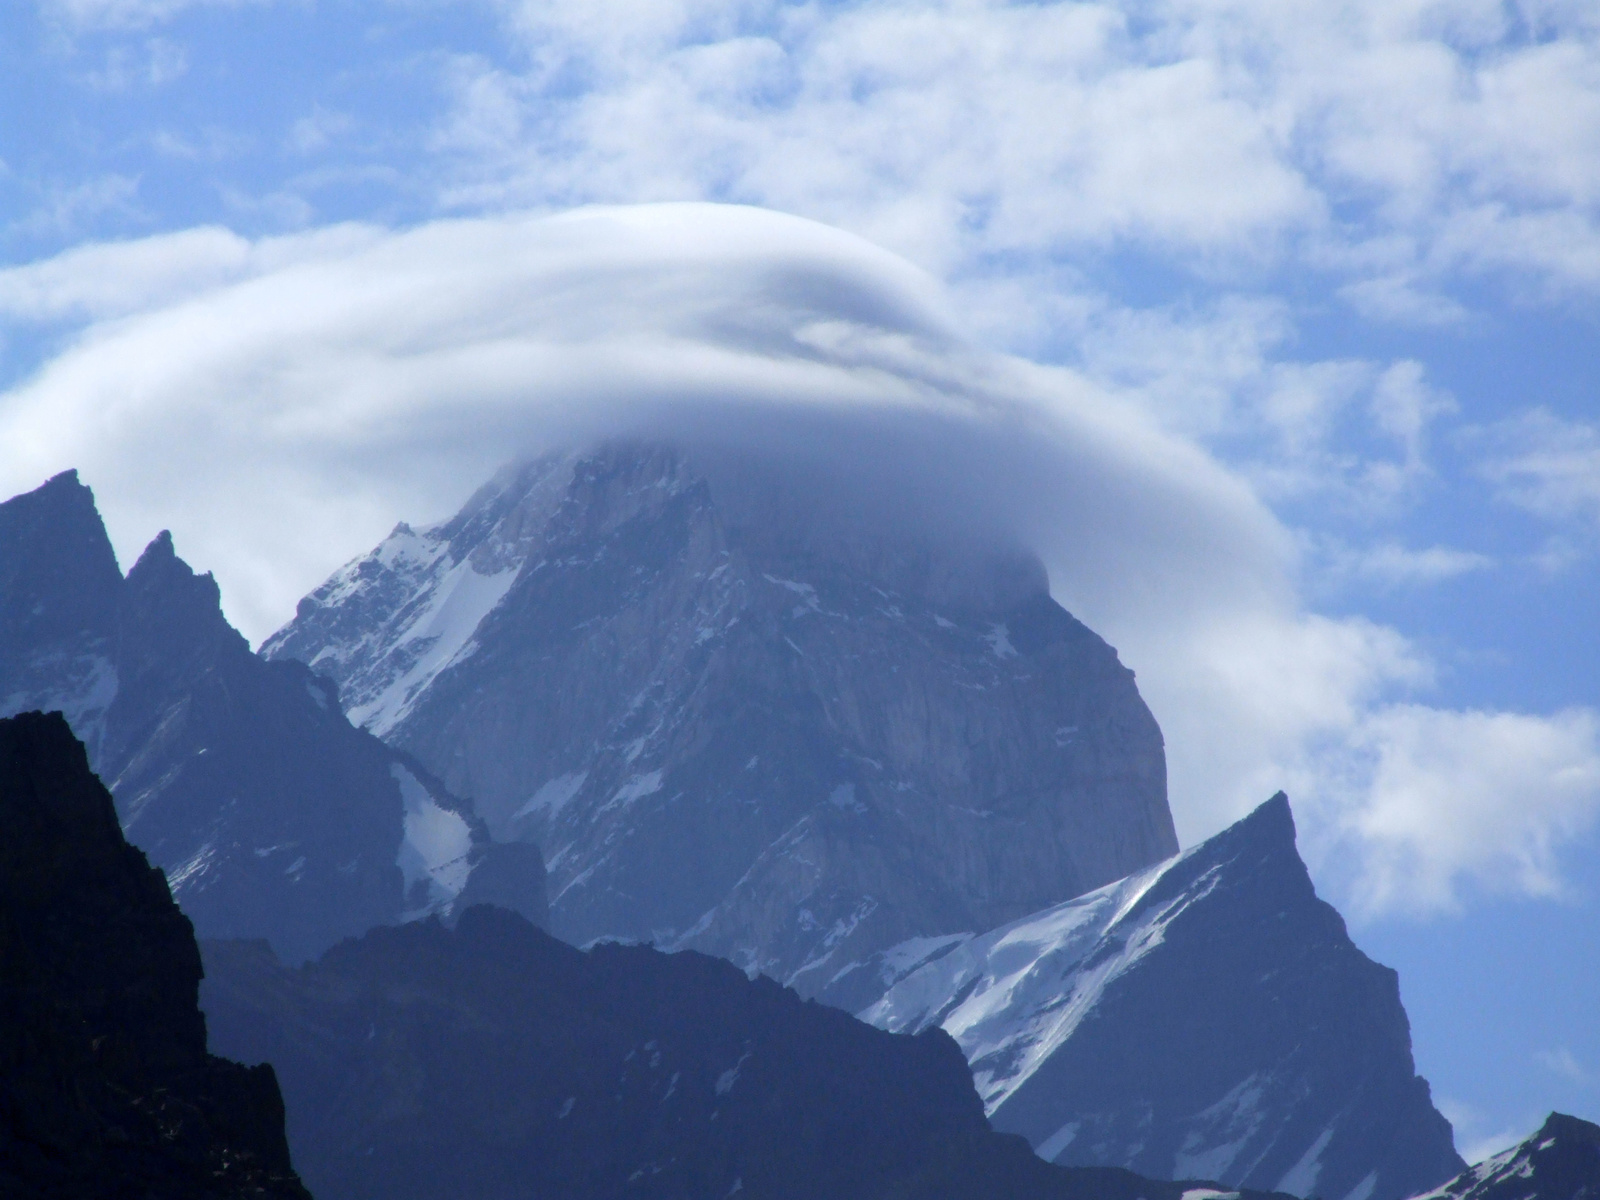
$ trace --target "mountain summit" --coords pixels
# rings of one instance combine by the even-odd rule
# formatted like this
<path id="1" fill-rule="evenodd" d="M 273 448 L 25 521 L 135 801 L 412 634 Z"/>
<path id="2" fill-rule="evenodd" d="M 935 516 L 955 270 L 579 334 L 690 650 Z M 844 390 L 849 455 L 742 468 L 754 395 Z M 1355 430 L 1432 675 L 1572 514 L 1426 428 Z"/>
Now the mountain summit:
<path id="1" fill-rule="evenodd" d="M 935 949 L 939 956 L 910 971 L 862 1016 L 897 1033 L 941 1027 L 961 1044 L 995 1127 L 1026 1136 L 1043 1157 L 1062 1164 L 1117 1166 L 1160 1178 L 1208 1177 L 1226 1184 L 1341 1200 L 1396 1200 L 1440 1183 L 1462 1169 L 1447 1121 L 1432 1106 L 1428 1084 L 1416 1074 L 1396 973 L 1370 960 L 1353 944 L 1337 911 L 1317 897 L 1297 847 L 1288 799 L 1280 793 L 1234 826 L 1160 865 L 980 937 Z"/>
<path id="2" fill-rule="evenodd" d="M 497 839 L 538 841 L 549 857 L 552 930 L 571 941 L 646 940 L 714 952 L 832 1002 L 857 1008 L 883 991 L 876 954 L 909 939 L 988 929 L 1146 867 L 1176 851 L 1160 731 L 1113 649 L 1054 602 L 1038 561 L 983 541 L 857 518 L 846 503 L 774 478 L 757 463 L 710 459 L 660 445 L 630 443 L 544 458 L 503 471 L 447 523 L 419 531 L 404 525 L 301 602 L 296 618 L 262 647 L 268 659 L 298 659 L 335 681 L 351 718 L 418 760 L 475 803 Z"/>

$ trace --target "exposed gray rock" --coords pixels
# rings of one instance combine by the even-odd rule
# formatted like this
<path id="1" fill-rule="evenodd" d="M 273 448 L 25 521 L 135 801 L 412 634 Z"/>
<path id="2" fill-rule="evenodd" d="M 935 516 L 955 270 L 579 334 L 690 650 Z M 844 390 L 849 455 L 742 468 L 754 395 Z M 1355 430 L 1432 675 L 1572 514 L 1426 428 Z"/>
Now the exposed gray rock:
<path id="1" fill-rule="evenodd" d="M 907 972 L 863 1017 L 897 1033 L 942 1026 L 963 1047 L 994 1126 L 1026 1136 L 1042 1156 L 1060 1164 L 1124 1167 L 1155 1178 L 1211 1177 L 1229 1186 L 1261 1188 L 1332 1200 L 1396 1200 L 1440 1183 L 1462 1169 L 1449 1124 L 1432 1106 L 1427 1082 L 1416 1075 L 1395 972 L 1371 961 L 1350 941 L 1338 912 L 1318 898 L 1298 853 L 1289 803 L 1281 793 L 1240 823 L 1167 862 L 978 938 L 904 947 L 886 958 Z"/>
<path id="2" fill-rule="evenodd" d="M 497 840 L 537 840 L 549 856 L 552 930 L 580 944 L 607 937 L 698 947 L 837 1003 L 859 1008 L 884 987 L 867 960 L 908 938 L 990 928 L 1127 874 L 1175 852 L 1160 731 L 1114 651 L 1053 601 L 1037 560 L 969 538 L 936 539 L 858 520 L 750 460 L 710 460 L 656 445 L 627 444 L 541 460 L 504 471 L 449 522 L 420 532 L 405 526 L 303 600 L 295 620 L 262 647 L 270 660 L 299 659 L 335 681 L 351 718 L 420 760 L 458 794 L 471 794 Z"/>

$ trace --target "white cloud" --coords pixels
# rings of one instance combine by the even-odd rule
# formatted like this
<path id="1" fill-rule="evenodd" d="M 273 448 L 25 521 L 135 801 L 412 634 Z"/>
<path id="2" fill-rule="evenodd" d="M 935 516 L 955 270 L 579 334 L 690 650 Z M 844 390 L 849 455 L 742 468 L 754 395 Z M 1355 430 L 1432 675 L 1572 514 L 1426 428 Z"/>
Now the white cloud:
<path id="1" fill-rule="evenodd" d="M 1535 1059 L 1541 1065 L 1572 1083 L 1586 1087 L 1594 1082 L 1594 1074 L 1580 1063 L 1568 1048 L 1561 1047 L 1555 1050 L 1540 1051 L 1535 1053 Z"/>
<path id="2" fill-rule="evenodd" d="M 7 233 L 42 234 L 77 234 L 80 227 L 91 219 L 110 212 L 131 215 L 135 213 L 139 182 L 136 177 L 112 172 L 69 186 L 59 186 L 48 189 L 42 200 L 31 212 L 3 228 Z"/>
<path id="3" fill-rule="evenodd" d="M 1543 517 L 1557 521 L 1579 521 L 1600 529 L 1600 426 L 1591 423 L 1567 420 L 1541 408 L 1515 419 L 1472 432 L 1471 440 L 1486 446 L 1485 459 L 1480 468 L 1482 475 L 1495 485 L 1500 498 Z"/>
<path id="4" fill-rule="evenodd" d="M 1543 1114 L 1526 1116 L 1516 1124 L 1498 1124 L 1480 1109 L 1454 1098 L 1435 1093 L 1435 1105 L 1452 1125 L 1458 1152 L 1468 1164 L 1475 1165 L 1517 1144 L 1533 1134 L 1543 1121 Z"/>
<path id="5" fill-rule="evenodd" d="M 1314 498 L 1343 512 L 1367 518 L 1390 515 L 1408 501 L 1431 476 L 1429 445 L 1433 423 L 1457 410 L 1453 398 L 1427 381 L 1422 364 L 1406 358 L 1386 364 L 1357 358 L 1298 362 L 1279 357 L 1294 332 L 1285 304 L 1267 299 L 1225 296 L 1206 307 L 1132 310 L 1100 302 L 1073 318 L 1084 370 L 1093 378 L 1148 410 L 1163 426 L 1218 448 L 1272 501 Z"/>
<path id="6" fill-rule="evenodd" d="M 356 225 L 251 242 L 214 229 L 89 248 L 0 274 L 0 306 L 17 320 L 88 322 L 68 350 L 0 398 L 0 492 L 18 492 L 71 465 L 94 487 L 124 562 L 163 526 L 194 565 L 217 572 L 231 617 L 258 639 L 331 569 L 379 539 L 396 520 L 442 517 L 510 455 L 619 429 L 775 446 L 822 439 L 839 468 L 908 492 L 937 519 L 1000 525 L 1042 550 L 1061 601 L 1119 648 L 1168 735 L 1174 811 L 1186 841 L 1209 833 L 1287 784 L 1312 848 L 1334 838 L 1360 855 L 1359 887 L 1367 905 L 1424 908 L 1451 903 L 1464 879 L 1543 895 L 1559 890 L 1558 849 L 1595 811 L 1594 716 L 1450 713 L 1407 702 L 1432 679 L 1429 664 L 1396 631 L 1359 619 L 1331 619 L 1305 610 L 1296 588 L 1298 546 L 1243 478 L 1155 420 L 1149 401 L 1067 370 L 980 351 L 958 333 L 963 310 L 929 275 L 855 237 L 796 218 L 753 209 L 687 204 L 436 222 L 400 233 Z M 1380 421 L 1406 456 L 1417 446 L 1436 398 L 1406 366 L 1355 368 L 1347 408 Z M 1220 383 L 1217 412 L 1196 421 L 1232 420 Z M 1242 315 L 1245 330 L 1271 316 Z"/>
<path id="7" fill-rule="evenodd" d="M 75 31 L 124 30 L 141 30 L 170 21 L 187 9 L 209 5 L 234 7 L 255 3 L 271 3 L 275 0 L 37 0 L 39 9 L 49 18 Z"/>
<path id="8" fill-rule="evenodd" d="M 106 52 L 103 66 L 87 75 L 84 80 L 97 90 L 107 92 L 125 92 L 140 86 L 155 88 L 180 78 L 188 69 L 188 55 L 184 48 L 166 39 L 157 37 L 146 39 L 142 45 L 132 43 L 110 47 Z"/>
<path id="9" fill-rule="evenodd" d="M 312 112 L 296 121 L 290 129 L 288 143 L 290 149 L 300 154 L 311 154 L 327 149 L 332 142 L 350 133 L 355 127 L 355 121 L 349 114 L 326 109 L 319 105 L 314 107 Z"/>
<path id="10" fill-rule="evenodd" d="M 1311 798 L 1337 810 L 1336 826 L 1361 854 L 1355 901 L 1367 913 L 1390 909 L 1451 910 L 1460 906 L 1463 883 L 1491 893 L 1557 897 L 1565 893 L 1559 853 L 1563 844 L 1593 828 L 1600 813 L 1600 713 L 1577 708 L 1547 717 L 1485 712 L 1446 712 L 1410 703 L 1375 707 L 1356 720 L 1346 743 L 1316 756 Z"/>
<path id="11" fill-rule="evenodd" d="M 1320 549 L 1326 562 L 1322 569 L 1329 582 L 1340 585 L 1364 581 L 1386 589 L 1428 586 L 1477 572 L 1493 569 L 1497 564 L 1495 559 L 1485 554 L 1442 546 L 1413 549 L 1394 542 L 1382 542 L 1360 548 L 1334 542 Z"/>
<path id="12" fill-rule="evenodd" d="M 1510 270 L 1563 289 L 1600 287 L 1600 29 L 1581 5 L 1510 9 L 1496 0 L 1442 3 L 1371 0 L 1290 9 L 1272 0 L 1160 0 L 1146 4 L 985 0 L 866 0 L 848 5 L 782 4 L 775 0 L 498 0 L 526 58 L 522 66 L 458 59 L 450 69 L 459 104 L 439 129 L 440 147 L 454 148 L 446 191 L 459 204 L 503 200 L 539 204 L 684 198 L 734 199 L 777 207 L 846 227 L 944 274 L 1012 273 L 1018 263 L 1129 245 L 1209 273 L 1287 262 L 1331 272 L 1360 311 L 1410 323 L 1458 323 L 1466 313 L 1446 288 L 1463 275 Z"/>

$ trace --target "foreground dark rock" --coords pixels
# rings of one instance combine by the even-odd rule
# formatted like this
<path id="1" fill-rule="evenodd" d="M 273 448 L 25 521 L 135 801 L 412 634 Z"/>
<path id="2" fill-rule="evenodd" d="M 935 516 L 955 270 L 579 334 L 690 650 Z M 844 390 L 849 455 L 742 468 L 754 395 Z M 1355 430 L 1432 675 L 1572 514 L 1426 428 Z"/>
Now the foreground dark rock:
<path id="1" fill-rule="evenodd" d="M 871 514 L 828 514 L 827 483 L 797 483 L 763 460 L 697 457 L 657 445 L 621 444 L 506 470 L 449 522 L 420 532 L 404 527 L 302 601 L 297 618 L 262 647 L 272 661 L 301 660 L 335 681 L 353 719 L 415 757 L 475 803 L 498 839 L 537 841 L 550 861 L 553 931 L 580 945 L 605 936 L 707 950 L 844 1007 L 859 1008 L 884 989 L 873 956 L 908 939 L 989 929 L 1174 854 L 1161 734 L 1115 651 L 1053 601 L 1038 561 L 944 531 L 875 528 Z"/>
<path id="2" fill-rule="evenodd" d="M 121 1200 L 251 1197 L 309 1200 L 290 1168 L 279 1090 L 270 1066 L 247 1067 L 207 1054 L 205 1024 L 196 1002 L 202 964 L 190 924 L 173 903 L 160 872 L 122 838 L 109 794 L 90 772 L 84 751 L 61 716 L 30 713 L 0 722 L 0 969 L 0 1194 L 8 1199 Z"/>
<path id="3" fill-rule="evenodd" d="M 346 721 L 332 685 L 294 662 L 263 663 L 222 615 L 217 584 L 179 560 L 167 533 L 155 538 L 124 579 L 89 490 L 70 472 L 0 506 L 0 715 L 32 708 L 61 709 L 88 747 L 92 767 L 109 783 L 127 836 L 165 870 L 174 895 L 202 936 L 261 936 L 290 958 L 300 960 L 374 924 L 448 908 L 477 865 L 494 852 L 482 823 L 427 772 Z M 499 889 L 496 902 L 520 900 L 531 918 L 543 916 L 542 880 L 535 871 L 515 892 Z"/>
<path id="4" fill-rule="evenodd" d="M 1535 1134 L 1513 1147 L 1473 1167 L 1419 1200 L 1600 1200 L 1600 1126 L 1571 1116 L 1553 1112 Z"/>
<path id="5" fill-rule="evenodd" d="M 990 1132 L 960 1051 L 942 1031 L 915 1037 L 892 1036 L 713 957 L 610 944 L 579 952 L 502 909 L 468 909 L 454 931 L 433 920 L 373 931 L 298 969 L 284 968 L 260 942 L 207 943 L 204 1005 L 218 1046 L 247 1059 L 273 1060 L 285 1085 L 295 1159 L 321 1200 L 494 1200 L 739 1196 L 834 1200 L 1180 1200 L 1183 1185 L 1145 1182 L 1123 1171 L 1068 1172 L 1040 1161 L 1021 1140 Z"/>
<path id="6" fill-rule="evenodd" d="M 1432 1106 L 1428 1084 L 1416 1074 L 1395 972 L 1371 961 L 1350 941 L 1339 913 L 1318 898 L 1296 848 L 1289 803 L 1281 793 L 1237 825 L 1157 867 L 977 938 L 940 945 L 862 1016 L 887 1029 L 913 1032 L 941 1026 L 963 1046 L 995 1127 L 1025 1135 L 1045 1158 L 1062 1164 L 1120 1166 L 1160 1178 L 1199 1176 L 1328 1200 L 1396 1200 L 1440 1183 L 1462 1169 L 1449 1124 Z"/>

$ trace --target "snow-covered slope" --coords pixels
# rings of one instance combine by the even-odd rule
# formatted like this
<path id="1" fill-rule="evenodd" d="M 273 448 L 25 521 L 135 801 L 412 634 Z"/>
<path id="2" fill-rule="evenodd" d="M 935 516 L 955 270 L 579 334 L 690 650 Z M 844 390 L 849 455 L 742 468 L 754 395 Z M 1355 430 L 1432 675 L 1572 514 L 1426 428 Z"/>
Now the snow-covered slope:
<path id="1" fill-rule="evenodd" d="M 1600 1126 L 1565 1114 L 1552 1113 L 1536 1133 L 1513 1147 L 1474 1166 L 1445 1185 L 1420 1197 L 1416 1200 L 1597 1200 L 1600 1196 Z"/>
<path id="2" fill-rule="evenodd" d="M 861 1016 L 890 1031 L 912 1032 L 940 1025 L 962 1045 L 995 1127 L 1026 1135 L 1043 1157 L 1066 1164 L 1121 1166 L 1161 1178 L 1200 1178 L 1333 1200 L 1396 1200 L 1446 1179 L 1460 1169 L 1448 1124 L 1432 1107 L 1426 1082 L 1416 1076 L 1395 973 L 1368 960 L 1350 941 L 1338 913 L 1317 898 L 1297 853 L 1288 801 L 1280 794 L 1234 827 L 1164 863 L 981 936 L 913 950 L 922 965 L 882 963 L 894 986 Z"/>
<path id="3" fill-rule="evenodd" d="M 166 871 L 174 896 L 204 936 L 265 936 L 284 955 L 298 960 L 380 922 L 450 910 L 472 875 L 491 859 L 518 853 L 490 845 L 482 822 L 425 770 L 348 722 L 329 683 L 296 662 L 262 662 L 222 616 L 216 583 L 179 560 L 166 533 L 155 539 L 124 579 L 89 491 L 69 472 L 0 506 L 0 716 L 31 709 L 62 710 L 89 751 L 92 766 L 111 787 L 126 835 Z M 533 888 L 523 885 L 479 898 L 519 897 L 522 911 L 541 919 Z"/>
<path id="4" fill-rule="evenodd" d="M 820 522 L 810 508 L 763 493 L 760 469 L 721 470 L 668 446 L 626 443 L 506 469 L 445 525 L 418 531 L 405 526 L 303 600 L 295 620 L 262 647 L 270 660 L 299 659 L 335 681 L 349 713 L 470 797 L 498 839 L 537 841 L 549 856 L 553 929 L 578 944 L 613 936 L 708 949 L 854 1010 L 883 990 L 868 959 L 903 940 L 987 928 L 1147 866 L 1175 850 L 1160 733 L 1116 653 L 1051 600 L 1042 570 L 1029 556 Z"/>

